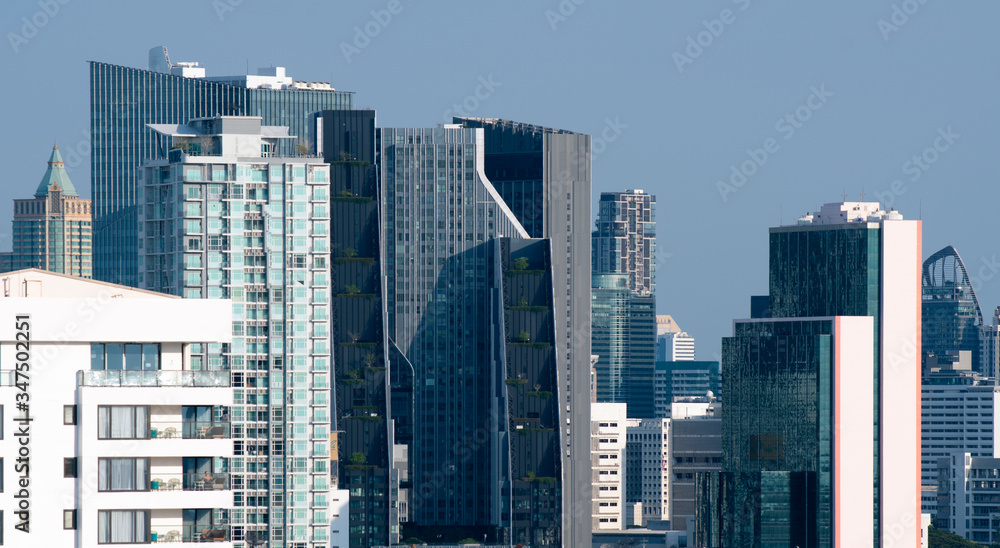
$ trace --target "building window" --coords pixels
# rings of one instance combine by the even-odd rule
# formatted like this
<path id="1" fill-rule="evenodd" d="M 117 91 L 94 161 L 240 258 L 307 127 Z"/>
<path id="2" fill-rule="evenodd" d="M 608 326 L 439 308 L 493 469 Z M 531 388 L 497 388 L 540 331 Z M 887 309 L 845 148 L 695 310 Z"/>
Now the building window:
<path id="1" fill-rule="evenodd" d="M 144 543 L 149 542 L 149 510 L 101 510 L 98 514 L 98 543 L 102 544 L 115 543 Z"/>
<path id="2" fill-rule="evenodd" d="M 77 425 L 77 405 L 64 405 L 64 425 Z"/>
<path id="3" fill-rule="evenodd" d="M 70 509 L 68 510 L 64 510 L 63 515 L 63 528 L 66 530 L 75 530 L 77 527 L 77 509 Z"/>
<path id="4" fill-rule="evenodd" d="M 149 484 L 149 463 L 147 458 L 100 458 L 98 462 L 99 474 L 99 491 L 147 491 Z"/>
<path id="5" fill-rule="evenodd" d="M 64 458 L 64 478 L 76 478 L 78 465 L 77 464 L 77 458 L 73 457 L 69 458 Z"/>
<path id="6" fill-rule="evenodd" d="M 98 406 L 98 439 L 149 439 L 148 406 Z"/>
<path id="7" fill-rule="evenodd" d="M 91 346 L 91 370 L 145 370 L 149 371 L 158 370 L 160 366 L 160 347 L 159 343 L 151 344 L 129 343 L 125 344 L 113 343 L 103 344 L 94 342 Z"/>

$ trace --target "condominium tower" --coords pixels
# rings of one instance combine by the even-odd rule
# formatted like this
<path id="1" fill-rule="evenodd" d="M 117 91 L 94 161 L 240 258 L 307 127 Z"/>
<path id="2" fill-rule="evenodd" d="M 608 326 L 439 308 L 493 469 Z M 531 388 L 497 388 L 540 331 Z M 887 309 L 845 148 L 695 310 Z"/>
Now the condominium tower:
<path id="1" fill-rule="evenodd" d="M 630 190 L 623 192 L 603 192 L 600 197 L 596 227 L 592 234 L 592 267 L 595 274 L 620 273 L 628 275 L 629 289 L 638 294 L 652 294 L 655 287 L 655 196 L 645 193 L 642 189 Z"/>
<path id="2" fill-rule="evenodd" d="M 143 165 L 137 197 L 139 229 L 138 283 L 143 287 L 185 297 L 232 300 L 232 342 L 193 346 L 190 350 L 191 369 L 230 371 L 232 379 L 234 455 L 231 466 L 235 503 L 231 518 L 236 548 L 264 540 L 272 548 L 326 547 L 329 540 L 331 397 L 330 331 L 330 262 L 329 165 L 314 157 L 281 158 L 274 154 L 281 139 L 293 139 L 287 128 L 263 125 L 260 117 L 219 116 L 193 119 L 183 124 L 151 124 L 149 129 L 157 135 L 157 158 Z"/>

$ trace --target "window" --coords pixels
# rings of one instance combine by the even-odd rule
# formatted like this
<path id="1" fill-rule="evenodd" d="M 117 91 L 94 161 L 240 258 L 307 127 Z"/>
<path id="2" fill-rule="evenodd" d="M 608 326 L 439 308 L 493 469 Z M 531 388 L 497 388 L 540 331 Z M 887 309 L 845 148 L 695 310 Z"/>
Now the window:
<path id="1" fill-rule="evenodd" d="M 147 439 L 149 435 L 148 406 L 98 406 L 98 439 Z"/>
<path id="2" fill-rule="evenodd" d="M 67 530 L 75 530 L 77 527 L 77 509 L 70 509 L 68 510 L 64 510 L 63 515 L 63 528 Z"/>
<path id="3" fill-rule="evenodd" d="M 64 405 L 64 425 L 77 425 L 77 409 L 76 405 Z"/>
<path id="4" fill-rule="evenodd" d="M 147 491 L 149 484 L 148 476 L 149 464 L 147 458 L 99 458 L 98 462 L 99 480 L 99 491 Z"/>
<path id="5" fill-rule="evenodd" d="M 145 543 L 149 541 L 149 510 L 101 510 L 98 514 L 98 543 L 104 544 L 111 543 Z"/>
<path id="6" fill-rule="evenodd" d="M 76 478 L 78 475 L 77 470 L 78 466 L 77 462 L 77 458 L 73 457 L 69 458 L 64 458 L 64 478 Z"/>

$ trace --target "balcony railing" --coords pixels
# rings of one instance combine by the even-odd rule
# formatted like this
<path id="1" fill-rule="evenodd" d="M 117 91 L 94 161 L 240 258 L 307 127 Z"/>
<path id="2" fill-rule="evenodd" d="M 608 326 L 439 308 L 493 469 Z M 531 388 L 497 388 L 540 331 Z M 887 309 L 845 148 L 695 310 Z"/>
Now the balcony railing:
<path id="1" fill-rule="evenodd" d="M 170 421 L 150 420 L 150 439 L 230 439 L 230 423 L 221 421 Z"/>
<path id="2" fill-rule="evenodd" d="M 229 473 L 223 472 L 197 473 L 169 474 L 159 474 L 154 471 L 150 473 L 151 478 L 149 488 L 152 491 L 206 491 L 227 490 L 231 488 Z"/>
<path id="3" fill-rule="evenodd" d="M 152 530 L 151 541 L 158 543 L 185 542 L 223 542 L 231 540 L 229 525 L 212 524 L 210 525 L 160 525 Z"/>
<path id="4" fill-rule="evenodd" d="M 224 370 L 202 371 L 177 370 L 141 371 L 129 370 L 94 370 L 92 371 L 78 371 L 78 386 L 124 387 L 230 387 L 230 372 Z"/>

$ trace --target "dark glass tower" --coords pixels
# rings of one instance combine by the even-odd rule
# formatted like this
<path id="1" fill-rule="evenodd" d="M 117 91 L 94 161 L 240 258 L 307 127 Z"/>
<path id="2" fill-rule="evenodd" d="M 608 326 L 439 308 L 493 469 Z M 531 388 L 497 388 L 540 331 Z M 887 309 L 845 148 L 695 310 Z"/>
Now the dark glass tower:
<path id="1" fill-rule="evenodd" d="M 922 360 L 925 374 L 929 372 L 928 358 L 935 357 L 937 366 L 947 366 L 958 361 L 960 351 L 970 351 L 972 368 L 985 375 L 993 374 L 988 371 L 982 371 L 980 333 L 984 323 L 982 313 L 964 263 L 954 247 L 948 246 L 933 254 L 923 263 L 922 276 Z"/>
<path id="2" fill-rule="evenodd" d="M 171 74 L 92 61 L 90 66 L 91 128 L 91 169 L 93 212 L 93 249 L 94 279 L 136 286 L 138 246 L 136 205 L 136 176 L 139 166 L 156 157 L 154 133 L 146 125 L 152 123 L 182 124 L 192 119 L 219 115 L 236 116 L 261 116 L 263 125 L 290 127 L 290 134 L 305 142 L 315 142 L 315 115 L 323 109 L 351 109 L 352 93 L 322 89 L 260 89 L 197 78 L 188 78 Z M 290 143 L 277 150 L 278 155 L 291 156 L 297 143 Z"/>

